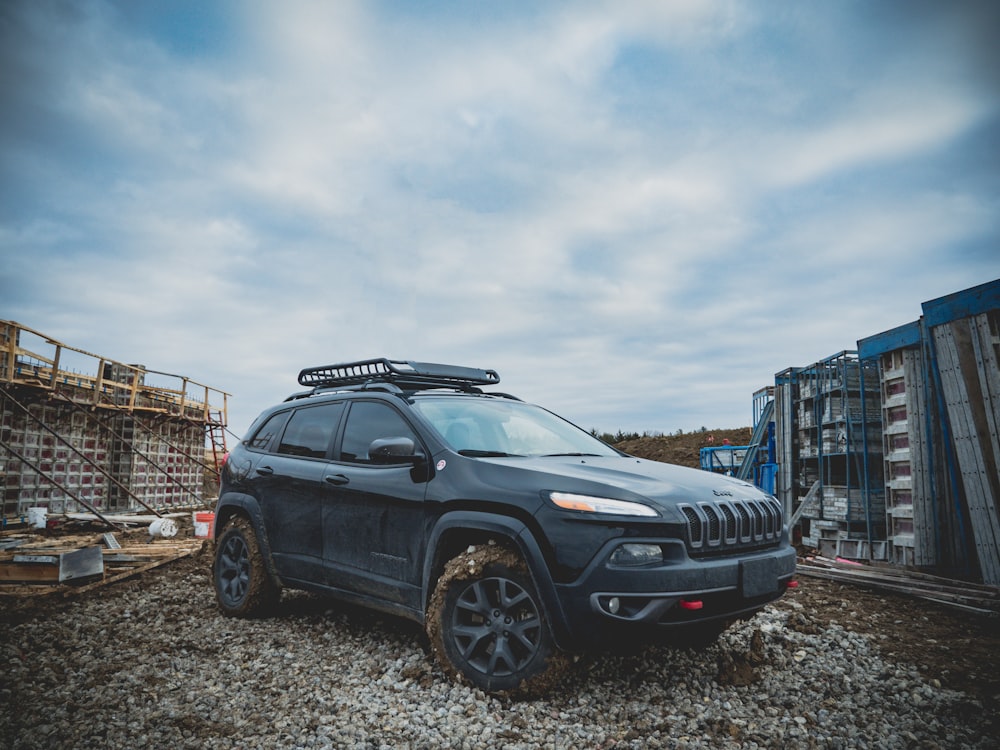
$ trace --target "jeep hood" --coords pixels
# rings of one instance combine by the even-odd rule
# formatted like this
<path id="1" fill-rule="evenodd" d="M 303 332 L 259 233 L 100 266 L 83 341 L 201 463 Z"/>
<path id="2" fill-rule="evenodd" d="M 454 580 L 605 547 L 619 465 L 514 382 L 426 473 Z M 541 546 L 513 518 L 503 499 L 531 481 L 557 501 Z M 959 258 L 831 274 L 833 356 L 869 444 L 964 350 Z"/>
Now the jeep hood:
<path id="1" fill-rule="evenodd" d="M 550 456 L 525 458 L 477 459 L 508 472 L 530 474 L 534 485 L 540 490 L 554 490 L 646 502 L 661 509 L 672 508 L 679 502 L 693 502 L 730 497 L 740 499 L 764 498 L 766 494 L 748 482 L 716 473 L 628 456 L 614 457 L 580 456 Z"/>

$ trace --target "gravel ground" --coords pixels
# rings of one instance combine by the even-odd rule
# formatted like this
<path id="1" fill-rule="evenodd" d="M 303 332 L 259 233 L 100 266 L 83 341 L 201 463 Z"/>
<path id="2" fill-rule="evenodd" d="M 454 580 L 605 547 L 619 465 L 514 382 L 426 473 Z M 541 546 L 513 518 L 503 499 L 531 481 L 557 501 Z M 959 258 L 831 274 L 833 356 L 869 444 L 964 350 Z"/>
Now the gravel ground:
<path id="1" fill-rule="evenodd" d="M 0 746 L 11 748 L 362 748 L 773 748 L 996 748 L 996 704 L 944 687 L 909 664 L 887 662 L 870 636 L 811 619 L 795 593 L 724 634 L 719 643 L 702 653 L 653 647 L 637 653 L 584 658 L 547 699 L 511 703 L 449 681 L 428 655 L 425 637 L 417 625 L 310 595 L 287 592 L 274 618 L 246 621 L 222 618 L 215 609 L 206 554 L 73 599 L 4 600 L 0 617 Z"/>

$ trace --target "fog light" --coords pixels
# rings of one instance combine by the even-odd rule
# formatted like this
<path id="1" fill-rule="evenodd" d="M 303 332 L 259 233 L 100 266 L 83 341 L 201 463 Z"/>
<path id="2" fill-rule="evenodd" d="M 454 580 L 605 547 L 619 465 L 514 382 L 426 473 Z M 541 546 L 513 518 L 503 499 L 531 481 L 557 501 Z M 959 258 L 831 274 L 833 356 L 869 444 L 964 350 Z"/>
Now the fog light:
<path id="1" fill-rule="evenodd" d="M 662 550 L 659 545 L 649 544 L 626 543 L 617 547 L 610 557 L 610 564 L 618 566 L 639 566 L 663 562 Z"/>
<path id="2" fill-rule="evenodd" d="M 617 614 L 620 609 L 620 599 L 617 597 L 611 597 L 608 602 L 607 607 L 608 611 L 612 614 Z"/>

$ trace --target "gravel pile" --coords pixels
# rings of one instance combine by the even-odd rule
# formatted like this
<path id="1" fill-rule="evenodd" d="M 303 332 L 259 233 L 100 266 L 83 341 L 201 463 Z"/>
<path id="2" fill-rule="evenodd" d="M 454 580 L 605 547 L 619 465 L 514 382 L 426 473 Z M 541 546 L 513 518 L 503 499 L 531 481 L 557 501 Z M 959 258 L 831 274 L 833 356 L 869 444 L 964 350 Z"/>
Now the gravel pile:
<path id="1" fill-rule="evenodd" d="M 792 598 L 729 630 L 716 645 L 701 653 L 654 647 L 638 653 L 599 656 L 582 660 L 548 699 L 512 703 L 448 681 L 426 651 L 425 639 L 416 625 L 306 594 L 286 593 L 276 617 L 244 622 L 219 616 L 209 584 L 207 555 L 73 599 L 31 604 L 5 602 L 0 634 L 0 745 L 10 748 L 362 748 L 745 748 L 768 747 L 867 748 L 993 748 L 997 743 L 980 702 L 923 680 L 911 665 L 885 663 L 865 637 L 834 625 L 820 629 Z"/>

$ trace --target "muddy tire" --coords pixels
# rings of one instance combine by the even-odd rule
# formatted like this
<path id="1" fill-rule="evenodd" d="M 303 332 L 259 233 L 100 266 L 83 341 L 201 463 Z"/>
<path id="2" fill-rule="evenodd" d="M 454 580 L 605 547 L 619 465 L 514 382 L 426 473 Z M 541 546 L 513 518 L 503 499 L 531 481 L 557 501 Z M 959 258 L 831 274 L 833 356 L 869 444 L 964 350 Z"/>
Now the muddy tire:
<path id="1" fill-rule="evenodd" d="M 487 692 L 508 694 L 513 697 L 525 698 L 543 694 L 565 671 L 571 660 L 556 647 L 548 621 L 526 565 L 519 555 L 501 546 L 486 545 L 461 554 L 449 562 L 438 582 L 428 608 L 427 631 L 433 652 L 444 669 L 453 679 L 464 680 Z"/>
<path id="2" fill-rule="evenodd" d="M 216 543 L 216 553 L 213 566 L 213 580 L 217 602 L 224 615 L 236 617 L 247 617 L 258 616 L 267 612 L 276 604 L 280 596 L 280 590 L 267 571 L 256 535 L 249 520 L 243 517 L 236 517 L 226 525 Z"/>

